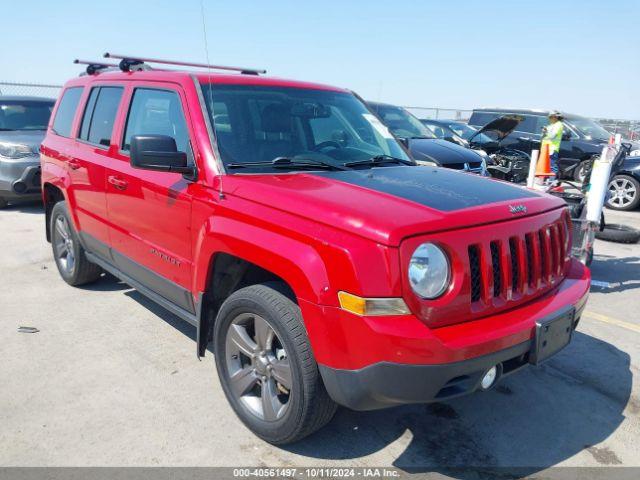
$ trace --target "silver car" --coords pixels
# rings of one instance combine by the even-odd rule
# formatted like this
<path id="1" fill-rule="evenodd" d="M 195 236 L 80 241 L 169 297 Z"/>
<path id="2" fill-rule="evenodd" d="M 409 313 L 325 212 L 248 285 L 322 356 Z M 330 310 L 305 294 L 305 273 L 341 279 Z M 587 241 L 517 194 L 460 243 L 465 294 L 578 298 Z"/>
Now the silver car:
<path id="1" fill-rule="evenodd" d="M 40 198 L 40 173 L 39 150 L 40 144 L 44 137 L 52 110 L 55 102 L 53 99 L 24 96 L 0 96 L 0 209 L 8 204 L 24 200 L 34 200 Z"/>

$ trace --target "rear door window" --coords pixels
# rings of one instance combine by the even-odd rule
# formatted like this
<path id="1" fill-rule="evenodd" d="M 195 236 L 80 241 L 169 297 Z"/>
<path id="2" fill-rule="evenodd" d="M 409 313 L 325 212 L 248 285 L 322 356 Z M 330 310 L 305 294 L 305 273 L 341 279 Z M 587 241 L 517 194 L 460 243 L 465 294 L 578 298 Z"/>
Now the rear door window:
<path id="1" fill-rule="evenodd" d="M 123 87 L 97 87 L 92 89 L 84 114 L 79 138 L 92 144 L 108 147 L 111 142 L 111 138 L 116 116 L 123 92 Z"/>
<path id="2" fill-rule="evenodd" d="M 54 132 L 59 136 L 70 137 L 73 121 L 78 104 L 84 87 L 72 87 L 65 90 L 57 108 L 52 127 Z"/>

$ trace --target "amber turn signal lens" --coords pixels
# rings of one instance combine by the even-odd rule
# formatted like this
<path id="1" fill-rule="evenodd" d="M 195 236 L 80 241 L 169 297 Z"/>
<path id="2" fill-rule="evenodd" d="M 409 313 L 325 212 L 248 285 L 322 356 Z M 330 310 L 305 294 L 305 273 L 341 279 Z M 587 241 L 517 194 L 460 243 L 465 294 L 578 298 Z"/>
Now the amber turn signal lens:
<path id="1" fill-rule="evenodd" d="M 379 316 L 402 315 L 406 315 L 410 313 L 409 309 L 402 298 L 365 298 L 342 291 L 338 292 L 338 298 L 342 309 L 360 316 Z"/>

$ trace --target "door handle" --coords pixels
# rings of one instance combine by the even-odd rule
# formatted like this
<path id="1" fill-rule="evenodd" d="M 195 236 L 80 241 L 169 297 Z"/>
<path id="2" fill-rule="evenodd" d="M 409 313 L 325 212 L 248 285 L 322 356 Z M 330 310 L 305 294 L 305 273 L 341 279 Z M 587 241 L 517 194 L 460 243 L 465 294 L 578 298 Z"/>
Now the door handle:
<path id="1" fill-rule="evenodd" d="M 69 167 L 73 170 L 76 170 L 82 167 L 79 161 L 75 159 L 70 159 L 68 162 Z"/>
<path id="2" fill-rule="evenodd" d="M 128 187 L 128 182 L 122 179 L 112 175 L 113 176 L 108 176 L 108 182 L 113 185 L 116 189 L 120 190 L 124 190 Z"/>

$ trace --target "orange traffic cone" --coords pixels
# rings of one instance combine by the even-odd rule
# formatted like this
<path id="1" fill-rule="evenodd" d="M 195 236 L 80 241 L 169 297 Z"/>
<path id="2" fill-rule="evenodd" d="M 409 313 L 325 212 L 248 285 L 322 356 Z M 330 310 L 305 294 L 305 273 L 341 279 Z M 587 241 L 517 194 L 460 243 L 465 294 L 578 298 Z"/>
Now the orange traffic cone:
<path id="1" fill-rule="evenodd" d="M 549 146 L 547 143 L 543 143 L 540 152 L 537 163 L 536 168 L 535 177 L 544 177 L 555 176 L 551 171 L 550 158 Z"/>

